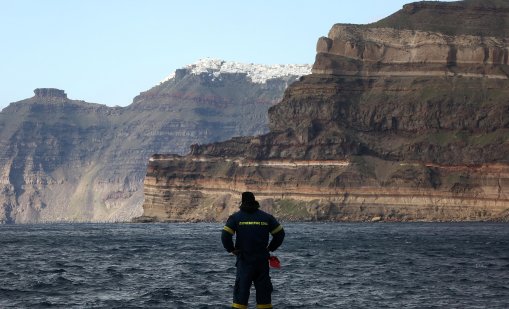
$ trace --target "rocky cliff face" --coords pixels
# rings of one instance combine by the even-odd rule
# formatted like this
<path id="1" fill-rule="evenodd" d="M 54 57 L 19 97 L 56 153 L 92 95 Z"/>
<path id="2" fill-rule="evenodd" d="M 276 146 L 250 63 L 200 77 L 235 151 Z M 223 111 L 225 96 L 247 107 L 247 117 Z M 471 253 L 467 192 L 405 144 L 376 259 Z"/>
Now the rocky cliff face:
<path id="1" fill-rule="evenodd" d="M 0 113 L 0 223 L 18 223 L 60 221 L 127 221 L 142 214 L 143 193 L 142 186 L 149 157 L 155 153 L 166 152 L 185 154 L 192 144 L 224 140 L 239 135 L 261 134 L 268 131 L 267 109 L 282 98 L 284 89 L 301 75 L 310 73 L 310 66 L 273 66 L 247 65 L 208 59 L 179 70 L 159 85 L 137 96 L 129 107 L 111 107 L 68 99 L 64 91 L 56 89 L 36 89 L 34 97 L 11 104 Z"/>
<path id="2" fill-rule="evenodd" d="M 190 155 L 183 157 L 170 155 L 152 157 L 149 163 L 145 186 L 144 220 L 222 220 L 238 206 L 240 192 L 247 190 L 255 192 L 264 208 L 286 219 L 314 220 L 509 220 L 509 96 L 507 27 L 492 20 L 505 21 L 509 16 L 509 3 L 505 1 L 463 1 L 444 3 L 432 1 L 406 5 L 398 12 L 379 22 L 369 25 L 334 25 L 327 37 L 319 38 L 313 73 L 302 78 L 287 89 L 282 101 L 269 109 L 269 133 L 254 137 L 240 137 L 223 142 L 193 147 Z M 467 25 L 483 25 L 476 28 Z"/>

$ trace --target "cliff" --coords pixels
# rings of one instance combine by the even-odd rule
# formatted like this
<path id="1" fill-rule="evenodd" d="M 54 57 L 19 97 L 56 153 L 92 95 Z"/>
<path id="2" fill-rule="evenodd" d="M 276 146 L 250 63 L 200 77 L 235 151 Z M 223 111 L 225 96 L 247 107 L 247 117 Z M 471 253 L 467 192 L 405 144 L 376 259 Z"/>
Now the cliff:
<path id="1" fill-rule="evenodd" d="M 327 37 L 318 39 L 316 58 L 311 75 L 304 76 L 286 90 L 283 100 L 269 109 L 269 133 L 252 137 L 239 137 L 224 142 L 194 146 L 189 156 L 154 155 L 149 163 L 145 180 L 144 220 L 166 221 L 183 220 L 223 220 L 238 207 L 240 192 L 247 190 L 255 192 L 263 208 L 284 219 L 295 220 L 382 220 L 392 221 L 432 220 L 441 221 L 468 220 L 509 220 L 509 114 L 508 47 L 505 22 L 509 16 L 509 1 L 462 1 L 446 3 L 428 1 L 405 5 L 402 10 L 376 23 L 368 25 L 334 24 Z"/>
<path id="2" fill-rule="evenodd" d="M 261 134 L 268 131 L 267 109 L 280 100 L 286 87 L 301 75 L 310 73 L 310 66 L 269 66 L 246 64 L 207 59 L 178 70 L 158 85 L 134 98 L 133 103 L 126 107 L 108 107 L 103 105 L 68 99 L 63 90 L 48 88 L 36 89 L 32 98 L 11 104 L 0 113 L 0 223 L 21 223 L 75 221 L 127 221 L 142 214 L 143 193 L 142 188 L 148 160 L 152 154 L 160 152 L 187 153 L 192 144 L 218 141 L 241 135 Z"/>

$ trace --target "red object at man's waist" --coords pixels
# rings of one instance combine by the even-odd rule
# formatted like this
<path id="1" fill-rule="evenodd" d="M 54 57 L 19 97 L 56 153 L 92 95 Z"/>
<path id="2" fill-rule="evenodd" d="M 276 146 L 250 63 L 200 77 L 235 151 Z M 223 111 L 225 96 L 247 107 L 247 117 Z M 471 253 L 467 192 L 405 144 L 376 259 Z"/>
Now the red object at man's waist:
<path id="1" fill-rule="evenodd" d="M 270 256 L 269 259 L 269 266 L 272 268 L 279 268 L 277 269 L 281 268 L 281 265 L 279 259 L 275 256 Z"/>

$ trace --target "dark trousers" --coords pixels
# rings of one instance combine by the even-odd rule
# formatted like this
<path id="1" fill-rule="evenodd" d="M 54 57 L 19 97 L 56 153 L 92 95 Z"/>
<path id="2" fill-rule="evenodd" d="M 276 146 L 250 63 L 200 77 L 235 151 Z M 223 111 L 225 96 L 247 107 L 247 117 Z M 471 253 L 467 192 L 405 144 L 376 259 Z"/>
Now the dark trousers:
<path id="1" fill-rule="evenodd" d="M 269 273 L 269 266 L 267 258 L 256 261 L 247 261 L 243 259 L 238 259 L 237 264 L 237 269 L 233 300 L 234 304 L 247 305 L 250 293 L 250 289 L 253 282 L 256 290 L 256 302 L 260 305 L 267 305 L 271 304 L 271 294 L 273 289 Z"/>

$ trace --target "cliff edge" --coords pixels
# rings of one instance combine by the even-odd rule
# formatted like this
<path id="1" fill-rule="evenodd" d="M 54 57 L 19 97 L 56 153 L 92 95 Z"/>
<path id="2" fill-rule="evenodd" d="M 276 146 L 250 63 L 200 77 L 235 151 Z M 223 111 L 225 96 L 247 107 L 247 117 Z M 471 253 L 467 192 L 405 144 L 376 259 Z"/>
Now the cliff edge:
<path id="1" fill-rule="evenodd" d="M 376 23 L 365 25 L 334 24 L 327 37 L 319 38 L 316 48 L 317 53 L 311 74 L 303 77 L 287 89 L 282 101 L 269 109 L 269 133 L 252 137 L 241 137 L 218 143 L 193 146 L 189 156 L 155 155 L 150 159 L 144 184 L 144 216 L 139 220 L 152 221 L 207 220 L 223 220 L 238 207 L 240 191 L 254 191 L 263 208 L 286 220 L 401 221 L 463 221 L 478 220 L 509 221 L 509 99 L 508 34 L 509 1 L 470 1 L 451 2 L 424 1 L 406 5 L 398 12 Z"/>
<path id="2" fill-rule="evenodd" d="M 310 74 L 311 65 L 271 65 L 245 64 L 215 59 L 204 59 L 178 70 L 159 84 L 142 93 L 128 107 L 113 107 L 69 99 L 63 90 L 48 88 L 35 89 L 33 97 L 11 104 L 0 112 L 0 223 L 85 222 L 107 222 L 128 221 L 142 214 L 143 194 L 143 183 L 148 160 L 152 154 L 159 152 L 187 153 L 191 144 L 212 142 L 229 139 L 233 136 L 262 134 L 268 132 L 267 109 L 281 100 L 285 88 L 303 74 Z"/>

